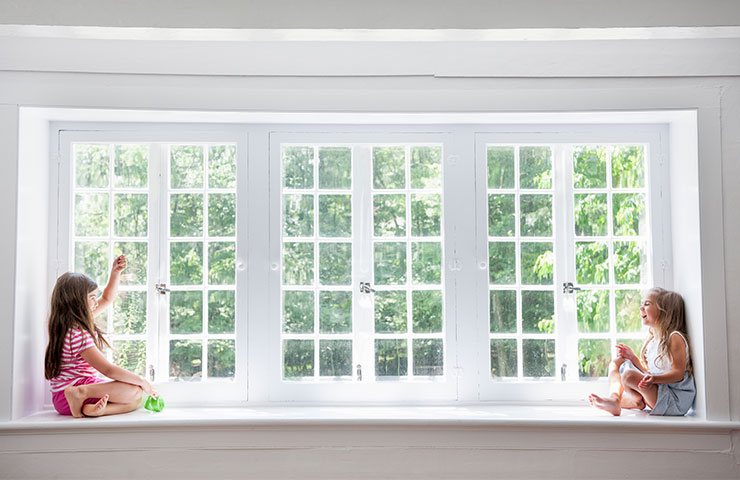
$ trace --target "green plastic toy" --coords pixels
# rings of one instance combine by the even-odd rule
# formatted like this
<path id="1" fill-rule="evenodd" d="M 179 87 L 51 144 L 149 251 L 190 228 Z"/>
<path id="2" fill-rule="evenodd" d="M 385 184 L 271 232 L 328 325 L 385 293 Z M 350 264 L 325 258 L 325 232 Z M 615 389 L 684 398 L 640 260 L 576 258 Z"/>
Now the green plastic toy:
<path id="1" fill-rule="evenodd" d="M 144 404 L 144 408 L 150 411 L 155 412 L 160 412 L 163 410 L 165 405 L 163 399 L 160 397 L 156 397 L 148 396 Z"/>

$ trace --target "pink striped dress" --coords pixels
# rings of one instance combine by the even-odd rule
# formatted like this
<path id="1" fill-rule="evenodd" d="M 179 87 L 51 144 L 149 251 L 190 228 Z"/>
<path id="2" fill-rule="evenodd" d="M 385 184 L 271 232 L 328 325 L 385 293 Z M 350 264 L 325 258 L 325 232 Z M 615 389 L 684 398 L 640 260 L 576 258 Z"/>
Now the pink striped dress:
<path id="1" fill-rule="evenodd" d="M 72 328 L 67 331 L 62 349 L 61 368 L 59 375 L 50 380 L 52 393 L 62 391 L 69 386 L 73 385 L 82 378 L 87 377 L 98 379 L 98 371 L 84 360 L 81 355 L 82 352 L 90 348 L 97 348 L 93 338 L 88 332 L 77 328 Z"/>

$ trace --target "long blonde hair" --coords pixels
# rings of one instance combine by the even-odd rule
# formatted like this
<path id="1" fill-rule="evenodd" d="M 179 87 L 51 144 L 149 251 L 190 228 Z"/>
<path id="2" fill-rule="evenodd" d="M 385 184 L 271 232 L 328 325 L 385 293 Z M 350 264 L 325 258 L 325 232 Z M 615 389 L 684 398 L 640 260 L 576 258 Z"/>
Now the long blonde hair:
<path id="1" fill-rule="evenodd" d="M 89 333 L 93 338 L 98 348 L 102 349 L 104 345 L 111 347 L 104 338 L 103 333 L 95 323 L 93 315 L 88 302 L 88 295 L 92 292 L 97 290 L 98 286 L 92 279 L 82 274 L 67 272 L 58 278 L 52 294 L 48 330 L 49 341 L 45 355 L 45 377 L 49 380 L 59 375 L 61 368 L 61 362 L 62 350 L 67 331 L 72 328 L 79 328 Z"/>
<path id="2" fill-rule="evenodd" d="M 650 335 L 643 345 L 641 352 L 642 359 L 646 364 L 646 351 L 648 343 L 654 338 L 658 338 L 658 357 L 664 357 L 667 355 L 671 362 L 673 362 L 669 348 L 671 332 L 677 331 L 681 333 L 684 337 L 690 350 L 689 336 L 687 332 L 685 303 L 681 295 L 675 292 L 656 287 L 649 290 L 646 294 L 656 306 L 659 312 L 658 319 L 655 326 L 650 329 Z M 686 370 L 689 374 L 693 373 L 693 365 L 690 354 L 686 360 Z"/>

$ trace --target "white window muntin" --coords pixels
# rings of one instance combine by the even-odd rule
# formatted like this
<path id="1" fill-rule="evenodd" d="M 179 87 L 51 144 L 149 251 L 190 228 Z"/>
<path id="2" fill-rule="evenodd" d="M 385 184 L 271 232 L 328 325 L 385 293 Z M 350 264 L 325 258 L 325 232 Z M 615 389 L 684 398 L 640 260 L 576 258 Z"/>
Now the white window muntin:
<path id="1" fill-rule="evenodd" d="M 247 378 L 246 351 L 246 334 L 235 334 L 236 370 L 234 380 L 213 379 L 208 382 L 171 383 L 167 381 L 167 358 L 163 346 L 166 341 L 168 310 L 166 301 L 161 301 L 154 288 L 154 283 L 167 283 L 167 248 L 169 229 L 169 203 L 167 199 L 167 173 L 168 169 L 167 144 L 236 144 L 237 184 L 234 190 L 237 194 L 237 219 L 246 211 L 245 199 L 247 188 L 246 162 L 247 142 L 243 129 L 219 126 L 188 127 L 187 131 L 177 131 L 162 125 L 138 125 L 125 131 L 112 127 L 109 132 L 103 127 L 77 123 L 59 131 L 59 154 L 54 159 L 58 160 L 59 200 L 53 206 L 57 212 L 57 223 L 51 227 L 56 234 L 56 247 L 52 253 L 55 258 L 57 275 L 74 268 L 73 220 L 75 187 L 73 173 L 74 167 L 73 144 L 133 144 L 149 146 L 148 210 L 149 214 L 147 283 L 145 287 L 127 287 L 122 285 L 120 291 L 147 291 L 147 348 L 146 377 L 150 378 L 150 367 L 154 367 L 156 381 L 160 391 L 171 404 L 193 404 L 231 402 L 245 399 Z M 235 331 L 246 332 L 246 293 L 247 221 L 236 221 Z M 102 282 L 107 281 L 108 268 L 104 278 L 95 280 Z"/>
<path id="2" fill-rule="evenodd" d="M 665 181 L 667 174 L 663 165 L 666 137 L 665 127 L 656 125 L 562 126 L 539 126 L 530 130 L 524 126 L 501 128 L 499 132 L 476 134 L 476 215 L 479 231 L 488 232 L 487 145 L 552 145 L 555 149 L 553 168 L 553 227 L 556 233 L 554 278 L 556 323 L 554 336 L 557 340 L 555 376 L 544 381 L 528 381 L 524 379 L 509 381 L 495 381 L 491 378 L 488 358 L 481 362 L 479 399 L 507 401 L 582 400 L 594 387 L 593 382 L 578 381 L 578 359 L 577 338 L 613 336 L 624 336 L 613 332 L 614 318 L 610 323 L 610 333 L 597 335 L 578 333 L 575 314 L 575 299 L 563 294 L 562 284 L 567 281 L 575 283 L 575 255 L 574 248 L 572 168 L 566 161 L 572 145 L 646 145 L 645 156 L 647 183 L 645 187 L 650 237 L 646 250 L 650 263 L 647 267 L 648 286 L 654 281 L 662 282 L 668 266 L 664 259 L 670 248 L 665 242 L 663 221 L 664 199 L 660 192 L 667 187 Z M 485 300 L 478 303 L 479 333 L 486 342 L 494 335 L 489 334 L 488 295 L 489 283 L 487 267 L 479 276 L 479 293 Z M 488 236 L 480 235 L 477 240 L 478 257 L 482 266 L 488 264 Z M 481 341 L 477 347 L 489 357 L 491 348 Z M 567 363 L 566 382 L 562 382 L 560 366 Z M 614 291 L 615 285 L 598 285 Z M 583 193 L 592 191 L 579 189 L 574 193 Z M 501 286 L 502 289 L 523 287 Z M 610 235 L 609 240 L 621 240 Z M 616 288 L 627 288 L 631 286 L 620 285 Z M 589 237 L 578 237 L 579 242 Z M 520 359 L 518 370 L 522 368 Z M 636 288 L 645 288 L 644 284 Z"/>
<path id="3" fill-rule="evenodd" d="M 371 179 L 372 158 L 370 146 L 442 145 L 444 166 L 450 147 L 449 134 L 397 133 L 386 127 L 370 128 L 347 134 L 345 129 L 340 133 L 282 133 L 274 132 L 270 134 L 270 292 L 274 292 L 270 297 L 270 369 L 270 400 L 335 401 L 389 401 L 408 399 L 421 401 L 448 400 L 455 397 L 454 365 L 455 359 L 454 331 L 447 320 L 443 332 L 445 346 L 444 355 L 445 375 L 438 377 L 420 377 L 417 381 L 412 378 L 401 381 L 368 381 L 363 366 L 363 382 L 351 381 L 284 381 L 282 373 L 281 290 L 282 208 L 281 145 L 345 145 L 353 147 L 353 239 L 353 277 L 352 288 L 355 293 L 361 278 L 372 283 L 372 258 L 373 229 L 371 212 L 372 196 L 369 182 L 357 182 L 357 178 Z M 358 327 L 352 334 L 365 348 L 358 345 L 355 350 L 363 365 L 372 365 L 374 370 L 372 318 L 372 308 L 369 317 L 353 323 Z M 447 297 L 443 303 L 444 318 L 448 319 L 453 303 Z M 449 276 L 443 275 L 442 291 L 448 291 Z M 353 312 L 354 319 L 363 314 L 355 301 Z M 446 250 L 450 240 L 446 240 L 442 248 Z M 411 237 L 407 235 L 405 242 L 410 243 Z M 374 129 L 384 133 L 371 133 Z M 357 375 L 353 367 L 352 377 Z M 446 194 L 447 184 L 443 182 Z M 445 231 L 444 222 L 440 227 Z M 448 254 L 444 250 L 443 259 Z M 364 183 L 366 188 L 357 184 Z"/>

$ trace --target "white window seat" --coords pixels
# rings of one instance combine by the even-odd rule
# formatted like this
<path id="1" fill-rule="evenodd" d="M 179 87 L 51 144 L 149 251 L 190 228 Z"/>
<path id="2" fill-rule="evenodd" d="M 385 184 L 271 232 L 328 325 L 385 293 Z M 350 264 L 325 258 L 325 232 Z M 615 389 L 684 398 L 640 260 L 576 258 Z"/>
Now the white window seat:
<path id="1" fill-rule="evenodd" d="M 54 411 L 44 411 L 13 421 L 0 423 L 0 432 L 39 430 L 78 430 L 119 428 L 126 429 L 161 427 L 187 427 L 191 428 L 271 426 L 375 426 L 379 425 L 452 427 L 563 428 L 635 428 L 655 431 L 676 430 L 719 431 L 740 430 L 740 422 L 724 421 L 708 421 L 695 416 L 677 417 L 652 417 L 645 412 L 626 410 L 617 418 L 602 411 L 585 406 L 467 405 L 461 406 L 266 406 L 255 407 L 167 408 L 157 414 L 143 409 L 128 414 L 95 418 L 76 419 L 58 414 Z"/>

